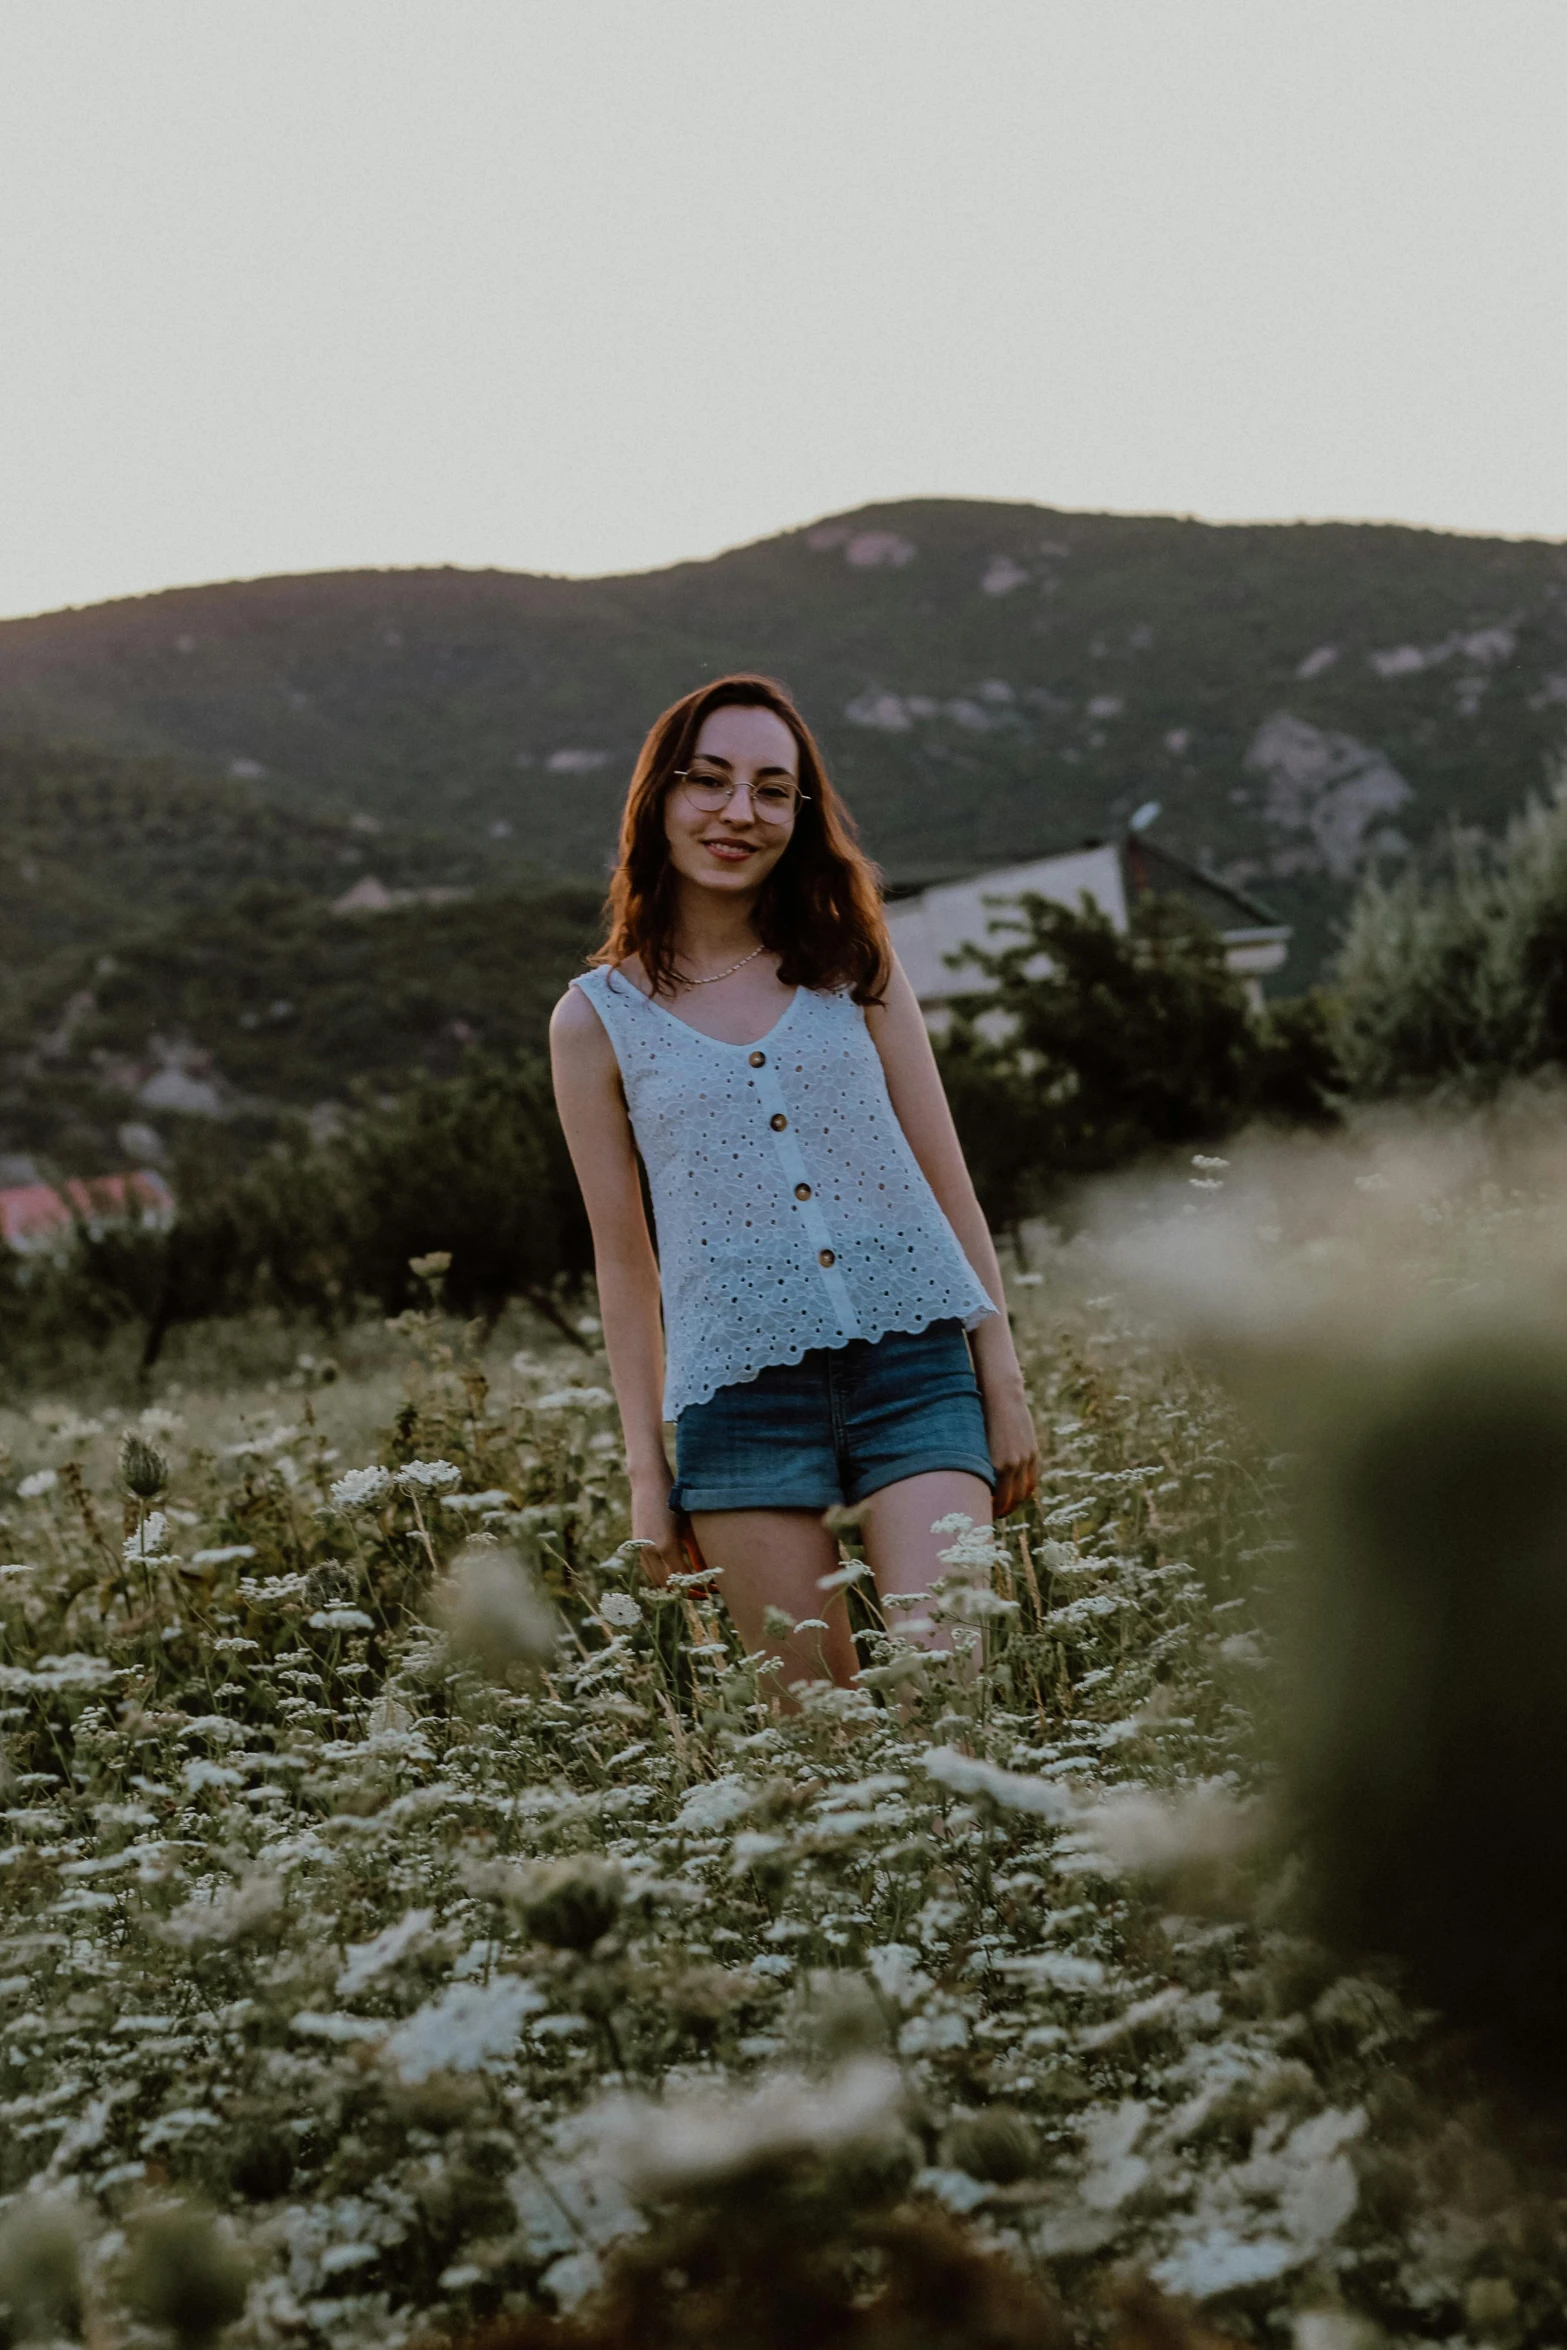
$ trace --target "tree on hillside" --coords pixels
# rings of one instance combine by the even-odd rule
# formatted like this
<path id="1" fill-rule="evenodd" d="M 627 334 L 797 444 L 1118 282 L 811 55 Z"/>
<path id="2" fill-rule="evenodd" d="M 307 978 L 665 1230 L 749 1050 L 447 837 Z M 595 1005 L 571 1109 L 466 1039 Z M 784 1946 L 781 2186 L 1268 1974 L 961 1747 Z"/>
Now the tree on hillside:
<path id="1" fill-rule="evenodd" d="M 1317 1121 L 1329 1115 L 1335 1073 L 1321 1010 L 1310 1000 L 1253 1017 L 1216 935 L 1177 899 L 1153 896 L 1138 900 L 1125 933 L 1088 901 L 1075 911 L 1030 894 L 992 928 L 1017 933 L 1014 943 L 973 954 L 994 990 L 956 999 L 954 1024 L 938 1048 L 943 1076 L 982 1201 L 993 1224 L 1013 1224 L 1067 1180 L 1109 1170 L 1156 1151 L 1218 1141 L 1253 1115 Z"/>

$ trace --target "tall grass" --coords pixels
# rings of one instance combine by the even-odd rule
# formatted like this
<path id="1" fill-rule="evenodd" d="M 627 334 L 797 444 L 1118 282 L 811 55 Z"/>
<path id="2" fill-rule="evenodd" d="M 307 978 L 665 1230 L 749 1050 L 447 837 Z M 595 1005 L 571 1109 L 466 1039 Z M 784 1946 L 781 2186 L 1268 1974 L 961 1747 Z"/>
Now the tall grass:
<path id="1" fill-rule="evenodd" d="M 911 1643 L 865 1596 L 852 1524 L 841 1530 L 865 1666 L 855 1689 L 803 1683 L 783 1711 L 768 1658 L 741 1653 L 712 1585 L 645 1586 L 627 1532 L 625 1480 L 602 1363 L 550 1340 L 508 1357 L 432 1308 L 400 1318 L 401 1374 L 297 1379 L 240 1403 L 188 1392 L 141 1410 L 12 1419 L 0 1549 L 6 1841 L 1 1851 L 0 2296 L 32 2323 L 119 2339 L 132 2318 L 198 2341 L 239 2317 L 233 2342 L 381 2344 L 506 2321 L 519 2344 L 574 2308 L 581 2342 L 771 2342 L 779 2310 L 813 2310 L 793 2338 L 972 2344 L 1100 2338 L 1115 2285 L 1125 2343 L 1158 2340 L 1122 2290 L 1135 2273 L 1247 2339 L 1352 2348 L 1360 2320 L 1418 2339 L 1556 2340 L 1561 2244 L 1550 2192 L 1452 2092 L 1453 2059 L 1399 1994 L 1397 1969 L 1328 1947 L 1276 1782 L 1270 1590 L 1288 1562 L 1281 1464 L 1194 1355 L 1143 1319 L 1105 1247 L 1037 1244 L 1012 1293 L 1048 1459 L 1039 1502 L 991 1539 L 955 1524 L 938 1604 L 955 1626 L 950 1659 Z M 1238 1174 L 1206 1169 L 1170 1224 L 1190 1260 L 1230 1218 L 1261 1220 Z M 1433 1256 L 1430 1217 L 1354 1188 L 1365 1166 L 1345 1158 L 1328 1188 Z M 1333 1221 L 1315 1208 L 1273 1243 L 1299 1272 Z"/>

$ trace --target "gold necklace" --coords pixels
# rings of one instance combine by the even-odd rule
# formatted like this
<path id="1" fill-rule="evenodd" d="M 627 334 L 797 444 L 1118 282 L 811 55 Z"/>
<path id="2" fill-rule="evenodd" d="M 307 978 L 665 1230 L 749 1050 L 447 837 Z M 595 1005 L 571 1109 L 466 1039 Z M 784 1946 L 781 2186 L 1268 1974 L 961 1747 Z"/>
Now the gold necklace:
<path id="1" fill-rule="evenodd" d="M 730 976 L 760 955 L 764 950 L 765 942 L 725 970 L 705 977 L 690 977 L 676 973 L 682 984 L 697 986 L 714 984 Z"/>

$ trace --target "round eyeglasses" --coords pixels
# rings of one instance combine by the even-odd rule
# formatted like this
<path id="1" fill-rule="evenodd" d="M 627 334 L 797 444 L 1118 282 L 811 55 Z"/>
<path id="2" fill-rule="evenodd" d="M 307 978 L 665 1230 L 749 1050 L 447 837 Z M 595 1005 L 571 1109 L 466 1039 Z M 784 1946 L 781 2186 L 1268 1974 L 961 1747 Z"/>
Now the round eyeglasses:
<path id="1" fill-rule="evenodd" d="M 767 778 L 750 786 L 715 771 L 699 769 L 676 771 L 675 777 L 691 804 L 703 814 L 715 814 L 728 807 L 737 793 L 748 788 L 751 805 L 757 819 L 763 823 L 782 824 L 792 820 L 800 803 L 810 798 L 792 780 Z"/>

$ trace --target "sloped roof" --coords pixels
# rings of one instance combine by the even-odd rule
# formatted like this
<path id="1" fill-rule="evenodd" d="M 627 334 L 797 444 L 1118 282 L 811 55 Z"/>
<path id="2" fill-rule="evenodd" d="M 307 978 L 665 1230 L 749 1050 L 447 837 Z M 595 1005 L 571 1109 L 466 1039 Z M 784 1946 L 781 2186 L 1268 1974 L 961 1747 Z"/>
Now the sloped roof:
<path id="1" fill-rule="evenodd" d="M 66 1237 L 77 1223 L 111 1222 L 137 1217 L 160 1222 L 173 1217 L 175 1202 L 165 1178 L 149 1168 L 87 1179 L 71 1178 L 58 1188 L 42 1181 L 0 1189 L 0 1243 L 24 1249 Z"/>

